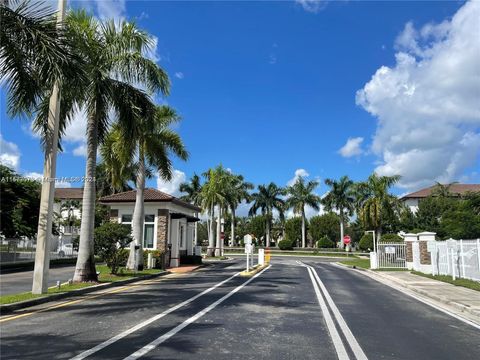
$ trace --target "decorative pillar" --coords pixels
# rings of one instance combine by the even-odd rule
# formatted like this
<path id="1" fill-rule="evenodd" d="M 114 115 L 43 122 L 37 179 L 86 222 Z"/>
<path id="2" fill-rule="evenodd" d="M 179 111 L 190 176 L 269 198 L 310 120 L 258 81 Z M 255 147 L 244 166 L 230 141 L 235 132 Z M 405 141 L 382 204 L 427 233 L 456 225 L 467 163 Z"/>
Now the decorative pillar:
<path id="1" fill-rule="evenodd" d="M 432 268 L 431 255 L 428 249 L 427 243 L 435 240 L 436 233 L 432 232 L 423 232 L 418 234 L 419 245 L 420 255 L 420 260 L 419 271 L 429 274 L 432 274 Z"/>
<path id="2" fill-rule="evenodd" d="M 406 245 L 406 263 L 407 269 L 411 270 L 414 268 L 413 263 L 413 242 L 414 242 L 418 241 L 417 234 L 412 233 L 408 233 L 403 235 L 404 237 L 404 241 Z"/>

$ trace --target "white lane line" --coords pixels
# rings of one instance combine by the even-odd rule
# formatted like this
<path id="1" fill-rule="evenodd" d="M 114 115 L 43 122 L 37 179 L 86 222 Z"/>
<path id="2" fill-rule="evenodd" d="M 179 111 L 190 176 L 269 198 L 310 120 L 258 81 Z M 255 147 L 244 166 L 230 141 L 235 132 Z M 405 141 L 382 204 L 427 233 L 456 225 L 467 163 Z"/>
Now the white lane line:
<path id="1" fill-rule="evenodd" d="M 187 305 L 202 296 L 210 292 L 226 283 L 234 278 L 240 274 L 240 271 L 232 276 L 203 291 L 200 293 L 170 308 L 165 311 L 154 316 L 136 325 L 113 337 L 101 343 L 90 349 L 85 351 L 74 357 L 70 360 L 80 360 L 85 358 L 91 355 L 116 342 L 132 333 L 173 312 Z"/>
<path id="2" fill-rule="evenodd" d="M 251 278 L 228 293 L 224 296 L 194 315 L 183 322 L 163 335 L 159 337 L 142 348 L 133 353 L 123 360 L 133 360 L 138 359 L 146 354 L 167 340 L 192 323 L 196 321 L 227 299 L 233 295 L 247 285 L 256 278 L 271 267 L 271 264 L 269 266 Z"/>
<path id="3" fill-rule="evenodd" d="M 336 328 L 333 320 L 324 299 L 323 298 L 320 290 L 315 280 L 310 267 L 306 266 L 319 304 L 322 312 L 331 338 L 336 352 L 339 360 L 349 360 L 349 357 L 344 345 L 338 332 Z"/>
<path id="4" fill-rule="evenodd" d="M 359 360 L 366 360 L 368 359 L 358 342 L 345 321 L 330 295 L 325 286 L 319 277 L 316 271 L 313 267 L 309 266 L 309 269 L 312 270 L 313 274 L 319 285 L 337 321 L 355 356 Z"/>
<path id="5" fill-rule="evenodd" d="M 423 303 L 435 309 L 459 320 L 475 328 L 480 330 L 480 324 L 465 318 L 450 311 L 436 304 L 431 300 L 425 298 L 424 299 L 422 295 L 413 293 L 413 291 L 407 288 L 403 288 L 402 286 L 390 283 L 385 279 L 381 279 L 366 272 L 361 270 L 355 269 L 346 268 L 340 265 L 335 265 L 345 270 L 353 270 L 357 272 L 363 276 L 366 276 L 380 283 L 390 287 L 402 293 L 403 294 L 413 298 L 418 301 Z"/>

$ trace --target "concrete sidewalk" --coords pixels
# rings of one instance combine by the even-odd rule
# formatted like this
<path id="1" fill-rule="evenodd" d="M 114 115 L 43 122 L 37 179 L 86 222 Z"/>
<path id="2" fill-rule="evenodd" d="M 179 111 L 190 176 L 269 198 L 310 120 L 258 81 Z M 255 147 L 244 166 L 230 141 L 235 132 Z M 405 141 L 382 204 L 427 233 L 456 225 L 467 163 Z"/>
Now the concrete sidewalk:
<path id="1" fill-rule="evenodd" d="M 407 271 L 375 271 L 367 270 L 368 276 L 383 279 L 385 282 L 394 284 L 410 290 L 424 297 L 448 306 L 457 310 L 464 314 L 468 314 L 467 318 L 480 324 L 480 292 L 466 288 L 435 280 L 413 274 Z"/>

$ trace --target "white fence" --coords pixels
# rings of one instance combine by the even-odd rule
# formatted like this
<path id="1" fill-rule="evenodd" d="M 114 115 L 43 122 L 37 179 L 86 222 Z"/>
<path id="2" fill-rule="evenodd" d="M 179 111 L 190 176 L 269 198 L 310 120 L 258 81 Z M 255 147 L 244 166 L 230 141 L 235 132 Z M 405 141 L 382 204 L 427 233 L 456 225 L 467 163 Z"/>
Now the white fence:
<path id="1" fill-rule="evenodd" d="M 377 243 L 377 250 L 378 268 L 406 268 L 406 243 Z"/>
<path id="2" fill-rule="evenodd" d="M 436 241 L 429 244 L 432 260 L 432 273 L 435 275 L 449 275 L 455 278 L 458 277 L 480 281 L 480 239 L 474 240 L 455 240 L 451 239 L 446 241 Z"/>

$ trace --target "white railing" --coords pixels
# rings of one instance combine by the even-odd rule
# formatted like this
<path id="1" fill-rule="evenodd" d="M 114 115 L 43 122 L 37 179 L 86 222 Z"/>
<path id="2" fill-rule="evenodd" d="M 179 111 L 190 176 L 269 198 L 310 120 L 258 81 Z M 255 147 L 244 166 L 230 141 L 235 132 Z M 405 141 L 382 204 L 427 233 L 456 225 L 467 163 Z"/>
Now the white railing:
<path id="1" fill-rule="evenodd" d="M 377 243 L 377 250 L 378 268 L 406 268 L 406 243 Z"/>
<path id="2" fill-rule="evenodd" d="M 432 273 L 435 275 L 449 275 L 455 278 L 458 277 L 480 281 L 480 239 L 474 240 L 455 240 L 451 239 L 446 241 L 435 241 L 431 252 L 432 262 Z"/>

